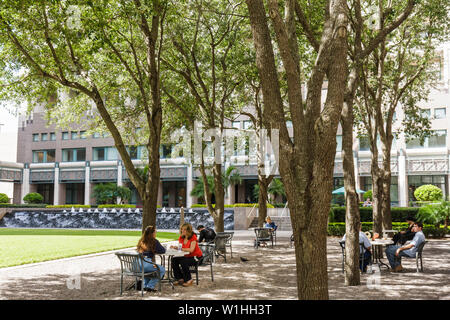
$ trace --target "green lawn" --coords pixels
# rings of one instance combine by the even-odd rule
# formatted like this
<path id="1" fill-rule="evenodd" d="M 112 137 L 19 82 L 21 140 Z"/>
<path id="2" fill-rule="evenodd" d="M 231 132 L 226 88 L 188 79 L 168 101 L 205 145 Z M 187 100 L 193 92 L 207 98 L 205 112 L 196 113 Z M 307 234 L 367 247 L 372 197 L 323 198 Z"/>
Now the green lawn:
<path id="1" fill-rule="evenodd" d="M 18 229 L 0 228 L 0 268 L 31 263 L 39 262 L 82 255 L 107 251 L 131 247 L 135 247 L 141 235 L 140 231 L 91 230 L 63 229 Z M 178 239 L 177 233 L 158 232 L 157 237 L 160 242 L 170 241 Z"/>

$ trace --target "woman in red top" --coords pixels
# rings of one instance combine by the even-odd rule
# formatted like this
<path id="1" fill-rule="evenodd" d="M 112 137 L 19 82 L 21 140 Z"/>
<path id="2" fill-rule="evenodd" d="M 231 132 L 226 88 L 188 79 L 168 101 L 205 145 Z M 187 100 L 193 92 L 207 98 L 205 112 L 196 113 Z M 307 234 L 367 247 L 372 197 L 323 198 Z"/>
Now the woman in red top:
<path id="1" fill-rule="evenodd" d="M 180 232 L 179 243 L 183 244 L 181 250 L 189 253 L 182 257 L 174 257 L 172 260 L 172 269 L 174 273 L 174 277 L 178 281 L 173 284 L 177 285 L 181 285 L 186 287 L 192 285 L 193 281 L 189 270 L 189 266 L 194 265 L 198 259 L 202 258 L 202 252 L 198 245 L 198 242 L 196 234 L 193 231 L 192 225 L 188 223 L 184 223 L 180 228 Z M 178 247 L 172 246 L 172 248 L 176 249 Z"/>

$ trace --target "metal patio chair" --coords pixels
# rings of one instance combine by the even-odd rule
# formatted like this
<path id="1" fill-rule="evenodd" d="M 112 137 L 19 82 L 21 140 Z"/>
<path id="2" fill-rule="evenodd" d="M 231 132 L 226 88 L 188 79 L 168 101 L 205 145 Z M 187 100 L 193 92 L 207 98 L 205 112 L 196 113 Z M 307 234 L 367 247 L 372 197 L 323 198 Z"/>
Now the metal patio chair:
<path id="1" fill-rule="evenodd" d="M 190 272 L 196 275 L 196 283 L 198 286 L 199 279 L 198 272 L 198 268 L 201 266 L 210 266 L 211 276 L 211 281 L 214 281 L 213 272 L 214 249 L 214 244 L 200 243 L 199 246 L 202 251 L 203 255 L 201 259 L 197 261 L 196 262 L 195 264 L 190 266 L 189 268 Z"/>
<path id="2" fill-rule="evenodd" d="M 257 249 L 263 243 L 267 242 L 271 242 L 272 247 L 272 249 L 274 245 L 272 233 L 270 229 L 268 228 L 256 228 L 254 229 L 255 233 L 254 247 Z"/>
<path id="3" fill-rule="evenodd" d="M 228 236 L 228 238 L 226 242 L 226 247 L 229 247 L 230 249 L 230 255 L 232 259 L 232 239 L 234 235 L 234 232 L 230 231 L 226 231 L 224 232 L 219 232 L 216 234 L 224 234 Z"/>
<path id="4" fill-rule="evenodd" d="M 156 277 L 159 279 L 158 284 L 158 291 L 161 291 L 161 283 L 160 270 L 158 265 L 156 263 L 156 270 L 151 272 L 145 273 L 143 267 L 144 261 L 148 262 L 153 263 L 152 261 L 147 259 L 140 253 L 117 252 L 116 255 L 120 261 L 121 265 L 121 274 L 120 293 L 121 296 L 123 292 L 123 282 L 124 276 L 135 277 L 134 287 L 137 291 L 137 286 L 139 279 L 141 282 L 141 294 L 143 297 L 144 287 L 144 277 Z"/>

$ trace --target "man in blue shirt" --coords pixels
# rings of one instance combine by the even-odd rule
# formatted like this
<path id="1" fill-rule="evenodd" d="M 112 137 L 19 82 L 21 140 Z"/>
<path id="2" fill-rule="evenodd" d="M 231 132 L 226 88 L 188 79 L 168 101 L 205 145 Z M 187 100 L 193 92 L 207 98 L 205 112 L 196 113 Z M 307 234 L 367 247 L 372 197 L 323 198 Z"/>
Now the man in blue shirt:
<path id="1" fill-rule="evenodd" d="M 360 222 L 359 227 L 359 242 L 361 246 L 361 243 L 364 247 L 364 250 L 360 245 L 360 255 L 364 254 L 364 255 L 362 266 L 360 263 L 360 269 L 364 272 L 366 272 L 371 259 L 371 243 L 370 241 L 364 232 L 362 232 L 362 226 Z M 341 241 L 342 242 L 343 240 L 344 244 L 346 239 L 346 234 L 345 233 Z"/>
<path id="2" fill-rule="evenodd" d="M 401 265 L 401 257 L 404 256 L 415 258 L 417 250 L 421 243 L 425 242 L 425 237 L 422 231 L 424 225 L 420 222 L 415 222 L 411 231 L 416 233 L 413 240 L 403 246 L 393 245 L 387 247 L 385 252 L 388 259 L 393 272 L 401 272 L 403 269 Z"/>

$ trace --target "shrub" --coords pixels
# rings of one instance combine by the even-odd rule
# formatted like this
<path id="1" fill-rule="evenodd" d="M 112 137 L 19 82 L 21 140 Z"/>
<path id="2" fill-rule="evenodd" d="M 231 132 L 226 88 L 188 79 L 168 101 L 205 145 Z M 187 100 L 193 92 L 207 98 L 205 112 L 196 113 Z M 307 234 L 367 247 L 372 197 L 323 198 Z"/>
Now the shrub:
<path id="1" fill-rule="evenodd" d="M 225 208 L 244 207 L 251 207 L 256 206 L 254 207 L 258 208 L 258 203 L 235 203 L 237 204 L 224 205 Z M 207 207 L 206 204 L 194 204 L 190 207 L 193 208 L 205 208 Z M 267 208 L 274 208 L 274 205 L 267 203 Z M 213 206 L 214 207 L 215 207 L 214 203 Z"/>
<path id="2" fill-rule="evenodd" d="M 405 219 L 409 216 L 416 217 L 419 209 L 418 207 L 391 207 L 392 221 L 395 222 L 405 222 Z M 329 216 L 330 216 L 330 222 L 345 222 L 345 213 L 346 207 L 331 207 L 330 211 L 332 211 Z M 360 212 L 361 222 L 371 222 L 373 219 L 373 214 L 372 207 L 359 207 Z"/>
<path id="3" fill-rule="evenodd" d="M 0 193 L 0 203 L 9 203 L 9 198 L 6 194 L 2 193 Z"/>
<path id="4" fill-rule="evenodd" d="M 25 203 L 30 204 L 38 204 L 43 203 L 43 199 L 44 200 L 42 195 L 38 193 L 28 193 L 23 199 Z"/>
<path id="5" fill-rule="evenodd" d="M 100 183 L 94 187 L 93 192 L 93 197 L 95 197 L 97 204 L 116 204 L 118 196 L 122 199 L 127 201 L 131 199 L 131 190 L 126 187 L 118 186 L 114 183 Z"/>
<path id="6" fill-rule="evenodd" d="M 369 191 L 366 191 L 363 195 L 364 200 L 367 200 L 367 198 L 371 198 L 369 199 L 373 200 L 372 194 L 372 190 L 367 190 Z"/>
<path id="7" fill-rule="evenodd" d="M 442 199 L 443 195 L 442 191 L 440 188 L 433 185 L 422 185 L 415 190 L 414 193 L 415 198 L 419 201 L 437 201 Z"/>
<path id="8" fill-rule="evenodd" d="M 0 203 L 0 208 L 45 208 L 46 206 L 46 204 L 14 204 Z"/>
<path id="9" fill-rule="evenodd" d="M 67 204 L 65 205 L 47 205 L 46 208 L 78 208 L 91 208 L 91 206 L 89 205 L 83 205 L 71 204 Z"/>
<path id="10" fill-rule="evenodd" d="M 105 204 L 101 205 L 98 205 L 99 210 L 100 209 L 105 208 L 136 208 L 136 205 L 126 204 Z"/>

